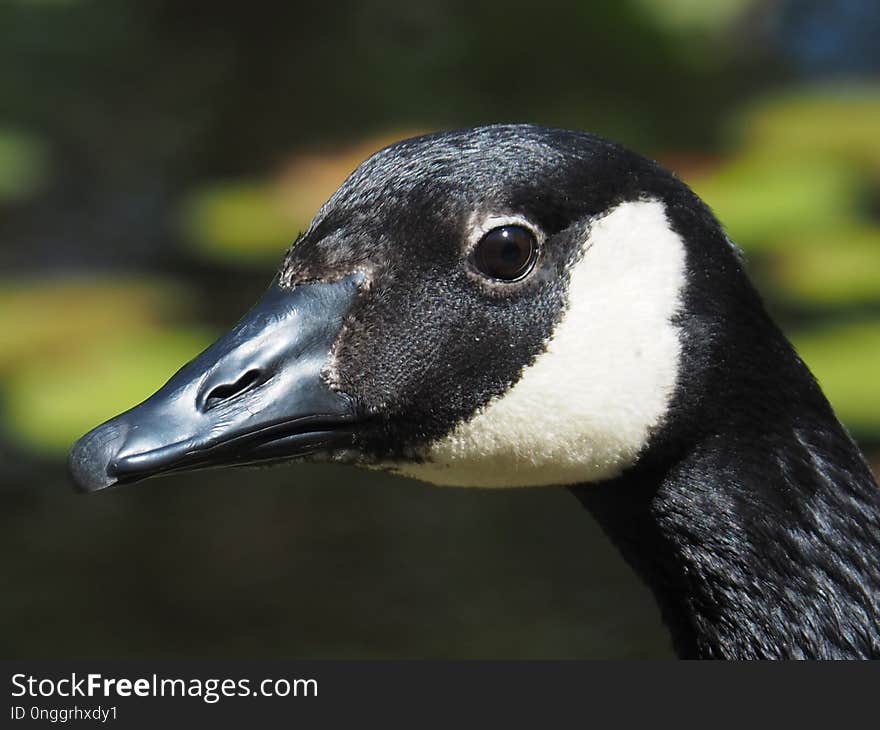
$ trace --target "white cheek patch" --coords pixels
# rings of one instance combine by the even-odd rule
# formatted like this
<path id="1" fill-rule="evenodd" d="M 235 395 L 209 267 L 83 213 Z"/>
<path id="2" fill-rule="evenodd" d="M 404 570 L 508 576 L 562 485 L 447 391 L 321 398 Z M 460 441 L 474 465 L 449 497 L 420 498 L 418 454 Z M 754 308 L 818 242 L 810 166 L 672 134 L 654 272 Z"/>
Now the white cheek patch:
<path id="1" fill-rule="evenodd" d="M 583 483 L 612 478 L 636 461 L 652 430 L 664 416 L 675 387 L 681 347 L 677 329 L 671 321 L 679 308 L 685 277 L 685 251 L 682 239 L 670 228 L 663 204 L 655 200 L 622 203 L 592 224 L 582 254 L 570 273 L 567 309 L 545 349 L 509 391 L 491 401 L 471 419 L 428 448 L 425 462 L 387 465 L 402 474 L 440 485 L 494 487 Z"/>

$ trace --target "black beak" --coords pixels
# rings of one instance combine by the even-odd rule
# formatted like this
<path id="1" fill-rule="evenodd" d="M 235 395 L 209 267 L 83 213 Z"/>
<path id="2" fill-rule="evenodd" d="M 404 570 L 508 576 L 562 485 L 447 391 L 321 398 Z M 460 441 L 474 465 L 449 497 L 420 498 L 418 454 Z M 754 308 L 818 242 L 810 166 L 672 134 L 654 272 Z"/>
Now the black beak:
<path id="1" fill-rule="evenodd" d="M 141 404 L 85 434 L 74 446 L 69 457 L 70 471 L 76 486 L 85 491 L 93 491 L 167 472 L 280 460 L 348 447 L 352 440 L 355 410 L 349 397 L 331 388 L 324 377 L 333 346 L 364 277 L 358 273 L 331 283 L 308 283 L 285 289 L 274 282 L 258 304 L 224 336 L 176 373 L 158 392 Z"/>

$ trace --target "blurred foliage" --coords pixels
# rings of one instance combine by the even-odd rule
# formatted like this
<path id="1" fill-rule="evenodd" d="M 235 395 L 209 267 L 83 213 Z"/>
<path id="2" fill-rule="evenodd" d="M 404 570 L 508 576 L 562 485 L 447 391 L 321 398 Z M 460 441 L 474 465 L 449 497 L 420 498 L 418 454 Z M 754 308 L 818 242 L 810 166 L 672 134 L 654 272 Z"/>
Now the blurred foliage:
<path id="1" fill-rule="evenodd" d="M 849 167 L 838 162 L 794 156 L 783 161 L 755 154 L 734 157 L 703 178 L 691 180 L 693 189 L 712 207 L 734 240 L 747 251 L 776 246 L 779 239 L 792 240 L 802 233 L 817 230 L 831 230 L 854 218 L 858 177 Z"/>
<path id="2" fill-rule="evenodd" d="M 197 330 L 169 327 L 166 320 L 180 311 L 186 299 L 185 292 L 164 282 L 75 280 L 56 282 L 0 282 L 0 389 L 4 415 L 13 426 L 16 438 L 33 449 L 62 455 L 77 435 L 142 399 L 159 387 L 173 372 L 210 342 L 210 336 Z"/>
<path id="3" fill-rule="evenodd" d="M 44 146 L 31 135 L 0 128 L 0 203 L 14 201 L 27 197 L 36 191 L 47 175 L 47 161 Z"/>
<path id="4" fill-rule="evenodd" d="M 509 1 L 502 6 L 457 0 L 312 3 L 148 0 L 9 0 L 0 4 L 0 270 L 0 552 L 5 580 L 2 655 L 483 656 L 664 656 L 669 646 L 650 599 L 597 529 L 562 492 L 543 490 L 484 495 L 475 490 L 443 491 L 327 467 L 188 475 L 83 501 L 70 494 L 62 466 L 67 445 L 85 430 L 142 400 L 236 317 L 271 276 L 284 251 L 346 175 L 374 150 L 418 131 L 504 121 L 522 121 L 589 129 L 667 161 L 710 204 L 743 251 L 769 305 L 819 379 L 838 413 L 869 450 L 880 446 L 880 97 L 876 75 L 848 81 L 805 78 L 801 68 L 840 68 L 877 55 L 862 19 L 874 13 L 867 1 L 845 0 L 842 13 L 817 2 L 747 0 L 591 3 Z M 859 53 L 826 57 L 849 42 Z"/>
<path id="5" fill-rule="evenodd" d="M 659 23 L 674 30 L 709 30 L 720 31 L 727 27 L 740 16 L 751 5 L 751 0 L 716 0 L 709 2 L 702 0 L 665 0 L 661 3 L 654 0 L 638 0 L 637 5 L 649 14 L 657 19 Z"/>
<path id="6" fill-rule="evenodd" d="M 239 182 L 207 185 L 184 202 L 184 234 L 197 253 L 234 265 L 252 262 L 264 265 L 267 259 L 278 260 L 280 254 L 292 241 L 291 232 L 305 227 L 310 217 L 298 217 L 286 210 L 272 187 L 266 183 Z"/>
<path id="7" fill-rule="evenodd" d="M 796 300 L 830 308 L 876 304 L 880 295 L 880 226 L 870 227 L 864 224 L 851 224 L 824 231 L 802 231 L 793 239 L 780 238 L 778 246 L 772 250 L 774 258 L 771 263 L 774 281 L 780 286 L 780 294 Z"/>
<path id="8" fill-rule="evenodd" d="M 877 433 L 880 419 L 880 398 L 876 382 L 880 367 L 880 318 L 798 334 L 794 338 L 794 342 L 802 358 L 810 367 L 838 414 L 851 429 L 860 434 Z"/>
<path id="9" fill-rule="evenodd" d="M 174 315 L 185 298 L 185 293 L 180 287 L 139 279 L 68 278 L 55 280 L 49 279 L 0 280 L 0 329 L 3 333 L 0 368 L 18 367 L 75 350 L 96 336 L 156 325 Z"/>
<path id="10" fill-rule="evenodd" d="M 866 225 L 874 225 L 880 177 L 880 90 L 872 86 L 819 87 L 772 95 L 752 104 L 729 125 L 737 143 L 729 156 L 712 169 L 689 180 L 694 188 L 715 210 L 733 238 L 747 250 L 775 249 L 798 245 L 799 238 L 838 233 L 862 219 Z"/>
<path id="11" fill-rule="evenodd" d="M 783 162 L 793 161 L 804 157 L 846 161 L 851 167 L 880 176 L 880 142 L 877 137 L 880 126 L 880 87 L 873 85 L 840 84 L 832 85 L 825 84 L 767 98 L 746 108 L 740 136 L 745 148 L 762 150 L 765 155 Z"/>
<path id="12" fill-rule="evenodd" d="M 64 454 L 76 436 L 119 413 L 121 404 L 133 405 L 153 393 L 184 363 L 196 355 L 211 342 L 211 337 L 200 331 L 152 331 L 148 329 L 126 328 L 123 333 L 103 337 L 97 336 L 61 358 L 37 360 L 26 368 L 13 371 L 4 383 L 6 414 L 15 427 L 16 435 L 30 447 Z M 77 388 L 71 388 L 71 382 L 77 382 Z"/>
<path id="13" fill-rule="evenodd" d="M 345 145 L 327 150 L 296 154 L 288 159 L 274 179 L 262 181 L 238 181 L 203 185 L 183 200 L 182 214 L 185 239 L 199 255 L 222 262 L 266 266 L 279 260 L 282 252 L 293 242 L 296 231 L 304 231 L 319 208 L 354 169 L 375 151 L 402 138 L 417 135 L 417 131 L 407 131 L 371 138 L 354 145 Z"/>

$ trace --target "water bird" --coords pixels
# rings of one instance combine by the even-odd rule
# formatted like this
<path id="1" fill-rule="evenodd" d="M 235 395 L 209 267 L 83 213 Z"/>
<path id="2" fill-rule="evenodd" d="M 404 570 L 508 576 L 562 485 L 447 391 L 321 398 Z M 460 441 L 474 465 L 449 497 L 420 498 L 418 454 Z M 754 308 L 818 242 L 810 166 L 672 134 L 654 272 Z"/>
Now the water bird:
<path id="1" fill-rule="evenodd" d="M 497 125 L 410 138 L 375 153 L 350 175 L 291 247 L 265 295 L 227 334 L 185 366 L 148 400 L 84 435 L 71 450 L 70 471 L 77 486 L 89 492 L 170 472 L 291 460 L 324 460 L 382 469 L 432 483 L 474 488 L 567 487 L 575 494 L 654 593 L 679 656 L 709 658 L 863 658 L 880 656 L 880 493 L 869 467 L 809 371 L 768 313 L 745 272 L 742 256 L 708 207 L 682 181 L 656 163 L 592 134 L 522 125 Z"/>

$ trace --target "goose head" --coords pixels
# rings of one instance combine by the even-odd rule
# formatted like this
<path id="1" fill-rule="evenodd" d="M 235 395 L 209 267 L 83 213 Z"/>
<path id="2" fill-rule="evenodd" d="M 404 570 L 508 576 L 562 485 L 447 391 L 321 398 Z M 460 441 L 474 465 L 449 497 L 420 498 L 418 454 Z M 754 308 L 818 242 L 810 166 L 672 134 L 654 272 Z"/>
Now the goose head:
<path id="1" fill-rule="evenodd" d="M 678 449 L 725 415 L 726 386 L 713 389 L 712 374 L 722 370 L 736 381 L 743 371 L 724 348 L 724 337 L 745 337 L 751 353 L 766 350 L 768 323 L 731 244 L 706 206 L 682 183 L 658 165 L 594 135 L 509 124 L 438 134 L 402 141 L 375 154 L 350 175 L 289 250 L 265 295 L 227 334 L 186 365 L 148 400 L 86 434 L 72 449 L 69 466 L 75 483 L 88 492 L 169 472 L 303 459 L 328 460 L 387 470 L 437 484 L 493 487 L 583 484 L 608 480 L 641 463 Z"/>

